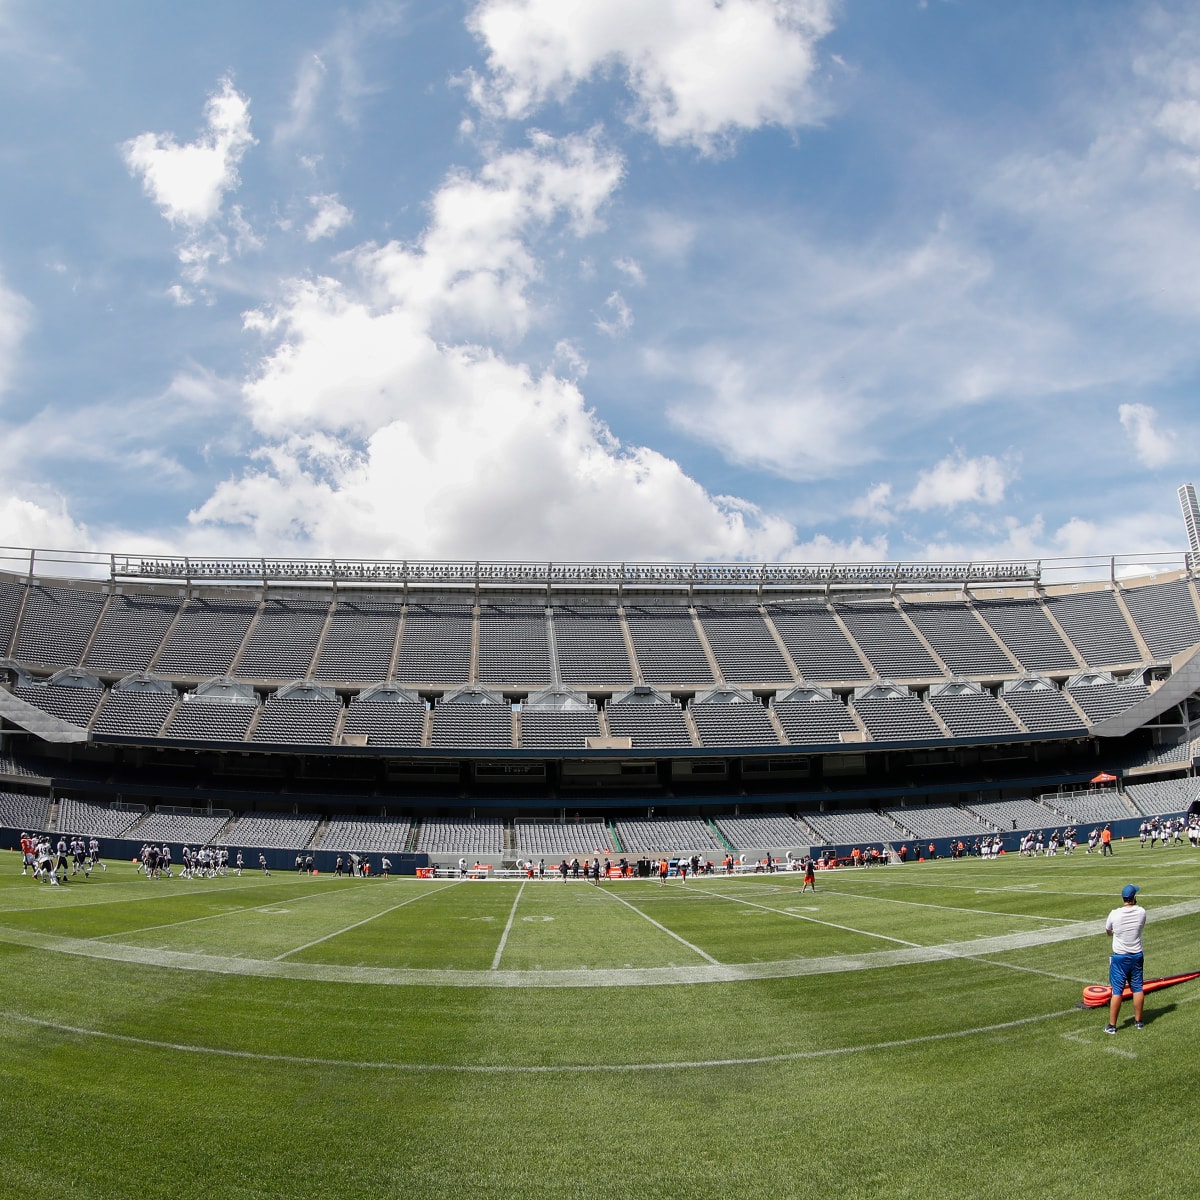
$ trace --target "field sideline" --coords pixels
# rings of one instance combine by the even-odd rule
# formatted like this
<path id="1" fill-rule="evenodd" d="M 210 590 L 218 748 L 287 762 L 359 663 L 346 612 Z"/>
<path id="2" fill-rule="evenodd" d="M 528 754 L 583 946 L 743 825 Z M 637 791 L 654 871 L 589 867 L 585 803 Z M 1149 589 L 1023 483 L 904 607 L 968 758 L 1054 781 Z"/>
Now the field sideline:
<path id="1" fill-rule="evenodd" d="M 5 1048 L 0 1083 L 0 1196 L 326 1196 L 347 1187 L 382 1195 L 709 1195 L 972 1196 L 1189 1194 L 1200 1162 L 1187 1134 L 1194 1092 L 1200 980 L 1148 996 L 1146 1029 L 1134 1032 L 1128 1005 L 1117 1038 L 1102 1035 L 1103 1013 L 1076 1009 L 1083 984 L 1105 981 L 1108 944 L 1101 927 L 1124 882 L 1139 882 L 1148 912 L 1147 976 L 1200 969 L 1200 854 L 1121 846 L 1118 857 L 942 862 L 829 873 L 805 896 L 798 875 L 602 883 L 363 880 L 257 873 L 217 880 L 143 880 L 127 862 L 59 889 L 23 880 L 16 855 L 0 860 L 0 1022 Z"/>

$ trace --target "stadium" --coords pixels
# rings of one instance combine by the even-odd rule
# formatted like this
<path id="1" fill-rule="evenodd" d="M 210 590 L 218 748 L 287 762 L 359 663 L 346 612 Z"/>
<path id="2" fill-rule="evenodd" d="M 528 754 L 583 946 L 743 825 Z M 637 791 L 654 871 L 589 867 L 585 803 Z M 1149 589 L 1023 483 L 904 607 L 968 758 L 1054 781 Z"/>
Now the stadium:
<path id="1" fill-rule="evenodd" d="M 4 826 L 97 836 L 119 858 L 146 841 L 218 843 L 286 867 L 302 852 L 327 870 L 338 852 L 387 853 L 402 872 L 470 860 L 497 873 L 546 856 L 747 855 L 847 857 L 855 845 L 949 853 L 952 844 L 1035 829 L 1108 823 L 1119 837 L 1149 818 L 1185 813 L 1192 800 L 1192 722 L 1200 676 L 1197 585 L 1182 556 L 1136 579 L 1125 562 L 786 566 L 337 562 L 71 556 L 8 550 L 6 562 L 28 564 L 0 578 L 0 641 L 4 641 Z M 46 574 L 47 567 L 108 570 L 102 580 Z"/>
<path id="2" fill-rule="evenodd" d="M 1151 907 L 1154 974 L 1193 971 L 1200 904 L 1192 846 L 1137 835 L 1193 811 L 1200 598 L 1190 556 L 1059 563 L 804 565 L 438 563 L 165 558 L 8 550 L 1 586 L 4 877 L 0 885 L 6 1128 L 17 1132 L 5 1172 L 20 1193 L 35 1192 L 52 1160 L 69 1194 L 169 1196 L 199 1180 L 212 1196 L 321 1196 L 344 1184 L 398 1194 L 716 1194 L 979 1195 L 979 1155 L 1005 1158 L 992 1195 L 1111 1193 L 1109 1092 L 1133 1097 L 1143 1118 L 1165 1128 L 1190 1101 L 1194 984 L 1147 1000 L 1145 1029 L 1106 1039 L 1079 990 L 1104 978 L 1098 921 L 1134 871 Z M 26 832 L 98 845 L 95 864 L 27 877 L 17 842 Z M 228 848 L 229 868 L 150 876 L 138 861 L 146 843 Z M 1115 855 L 1086 852 L 1019 854 L 1026 830 L 1110 828 Z M 1117 1182 L 1179 1195 L 1192 1171 L 1184 1153 Z M 555 868 L 573 858 L 614 866 L 588 883 Z M 813 892 L 794 868 L 809 854 L 823 863 Z M 346 873 L 352 856 L 391 874 Z"/>

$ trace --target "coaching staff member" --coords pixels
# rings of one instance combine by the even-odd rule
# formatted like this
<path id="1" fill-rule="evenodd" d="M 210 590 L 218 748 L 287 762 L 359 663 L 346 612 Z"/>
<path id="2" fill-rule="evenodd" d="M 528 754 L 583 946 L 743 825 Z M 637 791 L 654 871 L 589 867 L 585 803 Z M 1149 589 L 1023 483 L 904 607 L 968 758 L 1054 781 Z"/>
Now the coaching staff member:
<path id="1" fill-rule="evenodd" d="M 1116 1034 L 1124 987 L 1129 984 L 1132 992 L 1136 1030 L 1143 1028 L 1143 951 L 1142 934 L 1148 913 L 1135 901 L 1139 889 L 1138 885 L 1128 884 L 1122 890 L 1122 906 L 1110 912 L 1106 922 L 1106 933 L 1112 937 L 1112 951 L 1110 961 L 1110 984 L 1112 991 L 1108 1023 L 1103 1031 L 1107 1034 Z"/>

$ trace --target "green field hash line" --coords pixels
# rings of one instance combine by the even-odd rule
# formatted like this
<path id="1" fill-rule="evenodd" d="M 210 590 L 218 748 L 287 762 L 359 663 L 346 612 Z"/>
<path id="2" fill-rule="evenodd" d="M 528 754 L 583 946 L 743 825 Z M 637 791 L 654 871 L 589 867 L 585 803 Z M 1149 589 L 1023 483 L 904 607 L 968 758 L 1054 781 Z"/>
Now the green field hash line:
<path id="1" fill-rule="evenodd" d="M 457 886 L 459 881 L 453 881 L 438 888 L 418 894 L 340 929 L 276 956 L 271 961 L 280 962 L 289 957 L 358 928 L 390 913 L 448 888 Z"/>
<path id="2" fill-rule="evenodd" d="M 703 958 L 712 965 L 717 966 L 722 965 L 719 961 L 648 915 L 631 903 L 618 896 L 614 892 L 601 888 L 602 893 L 621 904 L 629 908 L 651 924 Z"/>
<path id="3" fill-rule="evenodd" d="M 524 880 L 518 890 L 491 965 L 491 970 L 497 971 L 512 927 L 519 902 L 525 886 Z"/>
<path id="4" fill-rule="evenodd" d="M 767 1065 L 908 1048 L 926 1044 L 998 1033 L 1079 1013 L 1075 1007 L 989 1025 L 861 1045 L 723 1059 L 624 1064 L 500 1065 L 435 1063 L 404 1063 L 329 1059 L 317 1057 L 283 1055 L 170 1042 L 79 1027 L 0 1010 L 0 1020 L 80 1037 L 90 1037 L 153 1049 L 287 1065 L 383 1071 L 410 1071 L 492 1075 L 629 1073 Z"/>

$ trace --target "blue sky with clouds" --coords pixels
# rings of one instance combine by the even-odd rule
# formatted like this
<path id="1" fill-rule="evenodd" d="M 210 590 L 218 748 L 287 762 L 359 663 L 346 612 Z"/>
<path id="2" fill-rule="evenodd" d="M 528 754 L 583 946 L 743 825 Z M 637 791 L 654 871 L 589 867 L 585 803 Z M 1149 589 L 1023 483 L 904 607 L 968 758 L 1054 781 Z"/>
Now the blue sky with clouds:
<path id="1" fill-rule="evenodd" d="M 1193 5 L 957 0 L 468 0 L 350 4 L 73 5 L 0 0 L 0 504 L 0 544 L 80 548 L 411 557 L 873 559 L 1148 552 L 1183 548 L 1174 487 L 1195 474 L 1200 337 L 1200 19 Z"/>

